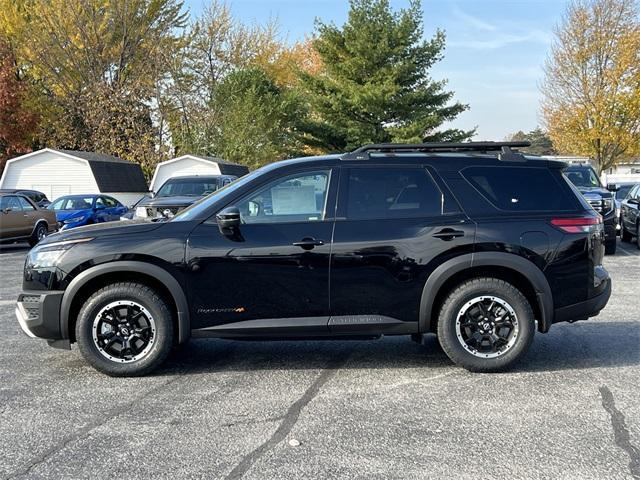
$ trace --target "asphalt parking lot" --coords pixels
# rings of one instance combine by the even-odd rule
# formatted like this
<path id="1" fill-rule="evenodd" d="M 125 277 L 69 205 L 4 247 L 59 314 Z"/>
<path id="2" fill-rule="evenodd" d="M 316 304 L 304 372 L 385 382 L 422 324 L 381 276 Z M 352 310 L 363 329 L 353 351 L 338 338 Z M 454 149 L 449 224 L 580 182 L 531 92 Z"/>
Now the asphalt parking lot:
<path id="1" fill-rule="evenodd" d="M 243 342 L 198 339 L 174 354 L 160 371 L 147 378 L 113 379 L 98 373 L 84 363 L 77 349 L 62 352 L 23 335 L 15 319 L 13 303 L 19 291 L 26 246 L 0 246 L 0 478 L 239 478 L 254 479 L 401 478 L 505 478 L 640 479 L 640 251 L 621 243 L 618 254 L 605 259 L 614 282 L 613 297 L 599 317 L 583 323 L 554 325 L 549 335 L 538 334 L 526 359 L 515 371 L 503 374 L 472 374 L 453 366 L 430 335 L 421 346 L 402 336 L 363 342 Z"/>

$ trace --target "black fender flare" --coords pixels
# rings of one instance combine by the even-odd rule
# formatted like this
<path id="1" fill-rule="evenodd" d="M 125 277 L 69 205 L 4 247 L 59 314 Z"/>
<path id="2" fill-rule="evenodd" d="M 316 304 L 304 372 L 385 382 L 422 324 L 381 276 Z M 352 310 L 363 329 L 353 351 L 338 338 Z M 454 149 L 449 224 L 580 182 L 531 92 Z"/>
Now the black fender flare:
<path id="1" fill-rule="evenodd" d="M 174 276 L 164 269 L 156 265 L 139 261 L 115 261 L 94 266 L 82 272 L 73 279 L 64 291 L 60 309 L 60 327 L 63 338 L 69 338 L 69 316 L 72 303 L 75 296 L 86 283 L 95 278 L 105 274 L 117 272 L 138 272 L 152 277 L 163 284 L 171 294 L 176 307 L 178 319 L 178 344 L 186 343 L 190 336 L 190 320 L 188 302 L 183 289 Z"/>
<path id="2" fill-rule="evenodd" d="M 539 309 L 541 313 L 539 320 L 539 331 L 547 332 L 552 322 L 554 310 L 552 292 L 544 273 L 532 262 L 515 254 L 500 252 L 477 252 L 458 256 L 447 261 L 438 266 L 429 277 L 423 289 L 420 306 L 419 328 L 421 332 L 430 332 L 431 313 L 436 298 L 443 285 L 454 275 L 469 268 L 483 266 L 498 266 L 511 269 L 525 276 L 533 287 L 536 294 Z"/>

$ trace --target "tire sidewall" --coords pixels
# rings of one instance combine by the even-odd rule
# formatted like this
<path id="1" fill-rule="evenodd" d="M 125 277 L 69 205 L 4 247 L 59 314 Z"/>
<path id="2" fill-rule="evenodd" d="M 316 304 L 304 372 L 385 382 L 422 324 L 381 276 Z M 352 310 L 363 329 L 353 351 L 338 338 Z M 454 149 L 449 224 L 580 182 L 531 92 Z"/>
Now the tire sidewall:
<path id="1" fill-rule="evenodd" d="M 525 297 L 516 289 L 505 282 L 489 279 L 486 286 L 477 281 L 464 283 L 460 288 L 456 289 L 445 303 L 441 311 L 438 326 L 438 333 L 443 349 L 454 362 L 472 371 L 498 371 L 506 368 L 519 359 L 528 349 L 535 334 L 535 322 L 532 310 Z M 513 308 L 518 320 L 519 331 L 517 341 L 506 353 L 494 358 L 486 358 L 478 357 L 469 352 L 461 343 L 456 334 L 456 324 L 457 314 L 467 302 L 479 296 L 495 296 L 505 301 Z"/>
<path id="2" fill-rule="evenodd" d="M 132 286 L 125 286 L 115 285 L 101 290 L 89 298 L 80 311 L 76 325 L 76 337 L 80 350 L 83 355 L 92 366 L 101 372 L 116 376 L 134 376 L 146 373 L 157 366 L 163 361 L 171 347 L 172 341 L 172 323 L 170 313 L 166 305 L 147 287 L 139 286 L 139 292 L 135 293 L 136 288 Z M 132 301 L 138 303 L 148 310 L 155 322 L 155 332 L 154 343 L 150 351 L 143 357 L 133 362 L 125 363 L 110 360 L 103 355 L 95 344 L 92 331 L 94 320 L 104 306 L 115 301 Z"/>

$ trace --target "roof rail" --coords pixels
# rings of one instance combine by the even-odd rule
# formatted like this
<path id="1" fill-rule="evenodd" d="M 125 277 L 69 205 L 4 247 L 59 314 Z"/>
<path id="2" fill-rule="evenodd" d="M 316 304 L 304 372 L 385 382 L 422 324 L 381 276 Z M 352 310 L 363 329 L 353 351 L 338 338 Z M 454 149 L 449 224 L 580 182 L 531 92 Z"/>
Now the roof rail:
<path id="1" fill-rule="evenodd" d="M 527 147 L 532 144 L 527 141 L 512 141 L 498 142 L 489 141 L 485 142 L 474 142 L 452 143 L 448 142 L 436 143 L 426 143 L 410 144 L 392 143 L 368 144 L 342 156 L 341 160 L 368 160 L 370 152 L 392 153 L 399 152 L 432 152 L 436 153 L 447 152 L 481 152 L 500 151 L 499 158 L 503 160 L 515 161 L 524 159 L 521 153 L 512 151 L 510 148 Z"/>

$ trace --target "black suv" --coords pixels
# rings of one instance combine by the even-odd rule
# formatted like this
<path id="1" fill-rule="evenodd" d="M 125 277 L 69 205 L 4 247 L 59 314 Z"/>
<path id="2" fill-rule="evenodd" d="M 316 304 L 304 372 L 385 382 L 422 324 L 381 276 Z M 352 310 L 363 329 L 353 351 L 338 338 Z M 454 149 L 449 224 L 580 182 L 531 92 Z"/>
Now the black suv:
<path id="1" fill-rule="evenodd" d="M 572 164 L 567 167 L 564 172 L 567 177 L 578 189 L 593 208 L 602 215 L 605 231 L 605 254 L 615 254 L 617 245 L 617 230 L 618 216 L 616 213 L 616 208 L 615 199 L 613 193 L 604 187 L 593 167 L 587 164 Z"/>
<path id="2" fill-rule="evenodd" d="M 411 335 L 416 341 L 425 333 L 436 333 L 445 352 L 455 362 L 472 371 L 498 371 L 510 366 L 526 352 L 536 331 L 547 332 L 554 322 L 582 320 L 598 314 L 610 297 L 611 281 L 603 265 L 603 221 L 562 174 L 565 163 L 525 156 L 511 149 L 528 143 L 477 143 L 454 144 L 370 145 L 348 154 L 296 159 L 268 165 L 211 194 L 166 222 L 90 225 L 48 237 L 28 254 L 16 314 L 26 334 L 47 339 L 51 345 L 66 348 L 76 341 L 85 359 L 100 371 L 117 376 L 145 374 L 163 362 L 173 345 L 185 343 L 190 337 L 213 337 L 237 339 L 312 338 L 373 338 L 385 335 Z"/>
<path id="3" fill-rule="evenodd" d="M 217 175 L 205 176 L 196 175 L 190 176 L 173 177 L 166 181 L 152 198 L 145 198 L 136 204 L 133 219 L 148 218 L 152 219 L 163 218 L 170 218 L 199 199 L 213 192 L 234 181 L 237 177 L 233 175 Z"/>

